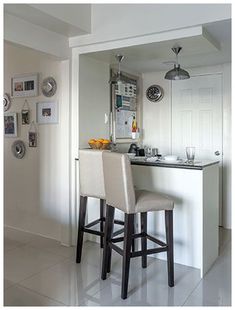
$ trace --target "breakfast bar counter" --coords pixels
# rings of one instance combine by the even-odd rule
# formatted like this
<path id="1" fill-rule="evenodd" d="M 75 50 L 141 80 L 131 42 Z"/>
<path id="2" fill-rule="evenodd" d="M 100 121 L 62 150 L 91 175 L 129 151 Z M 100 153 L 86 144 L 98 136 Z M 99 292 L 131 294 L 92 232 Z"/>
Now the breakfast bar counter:
<path id="1" fill-rule="evenodd" d="M 219 161 L 196 161 L 194 165 L 187 164 L 183 161 L 174 163 L 173 162 L 155 161 L 142 158 L 131 159 L 134 183 L 137 189 L 142 189 L 159 192 L 168 196 L 175 201 L 174 210 L 174 262 L 200 269 L 200 274 L 202 278 L 214 262 L 218 255 L 218 233 L 219 195 Z M 164 237 L 165 233 L 164 228 L 164 212 L 150 213 L 148 216 L 148 222 L 149 232 L 160 239 Z M 166 259 L 164 253 L 159 253 L 154 256 L 161 259 Z"/>
<path id="2" fill-rule="evenodd" d="M 192 169 L 197 170 L 201 170 L 206 167 L 219 163 L 219 161 L 203 160 L 197 160 L 192 164 L 186 162 L 188 161 L 182 159 L 174 161 L 168 161 L 164 160 L 156 159 L 153 157 L 148 158 L 144 157 L 138 157 L 134 156 L 136 157 L 131 158 L 131 163 L 134 165 L 156 166 L 163 167 L 173 168 Z"/>

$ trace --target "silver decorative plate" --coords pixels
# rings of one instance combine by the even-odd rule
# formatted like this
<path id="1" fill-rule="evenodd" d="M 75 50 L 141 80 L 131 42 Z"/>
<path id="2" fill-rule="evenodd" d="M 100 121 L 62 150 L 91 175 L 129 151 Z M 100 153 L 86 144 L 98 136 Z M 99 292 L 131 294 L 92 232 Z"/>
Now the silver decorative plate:
<path id="1" fill-rule="evenodd" d="M 4 112 L 8 111 L 11 105 L 11 101 L 9 95 L 6 93 L 5 92 L 3 99 Z"/>
<path id="2" fill-rule="evenodd" d="M 44 79 L 42 83 L 41 89 L 44 96 L 48 97 L 52 97 L 56 92 L 57 88 L 57 84 L 54 78 L 52 77 L 48 77 Z"/>
<path id="3" fill-rule="evenodd" d="M 26 148 L 24 142 L 21 140 L 16 140 L 12 145 L 12 152 L 15 157 L 19 159 L 22 159 L 24 157 L 26 150 Z"/>

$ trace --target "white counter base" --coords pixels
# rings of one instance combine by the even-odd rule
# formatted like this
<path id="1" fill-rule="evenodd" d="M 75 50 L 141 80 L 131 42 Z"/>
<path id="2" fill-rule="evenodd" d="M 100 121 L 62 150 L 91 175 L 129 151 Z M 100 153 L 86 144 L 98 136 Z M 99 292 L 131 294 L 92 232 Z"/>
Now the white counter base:
<path id="1" fill-rule="evenodd" d="M 193 267 L 200 269 L 201 277 L 208 271 L 217 257 L 219 244 L 218 239 L 218 225 L 219 195 L 218 191 L 219 185 L 219 181 L 218 164 L 205 167 L 201 170 L 186 169 L 132 165 L 133 176 L 135 185 L 138 189 L 143 189 L 160 192 L 169 196 L 175 201 L 174 214 L 174 262 Z M 165 240 L 165 234 L 164 211 L 158 212 L 150 212 L 148 215 L 148 232 L 156 236 Z M 153 256 L 162 259 L 166 259 L 166 253 L 160 253 Z"/>

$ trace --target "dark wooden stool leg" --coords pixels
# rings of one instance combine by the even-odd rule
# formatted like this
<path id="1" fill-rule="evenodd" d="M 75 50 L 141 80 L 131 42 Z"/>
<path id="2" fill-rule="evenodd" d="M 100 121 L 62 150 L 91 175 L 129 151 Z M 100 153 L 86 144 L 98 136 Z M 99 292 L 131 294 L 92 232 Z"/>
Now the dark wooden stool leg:
<path id="1" fill-rule="evenodd" d="M 133 227 L 132 233 L 134 236 L 135 232 L 135 216 L 134 214 Z M 135 240 L 133 237 L 132 242 L 132 250 L 134 253 L 135 249 Z"/>
<path id="2" fill-rule="evenodd" d="M 107 269 L 107 273 L 110 273 L 111 269 L 111 265 L 112 253 L 112 249 L 109 245 L 108 250 L 108 256 Z M 112 228 L 111 232 L 110 239 L 111 240 L 113 236 L 114 222 L 115 208 L 113 208 L 113 212 L 114 212 L 112 220 L 113 221 Z"/>
<path id="3" fill-rule="evenodd" d="M 81 261 L 82 249 L 83 243 L 83 239 L 84 231 L 83 231 L 85 224 L 86 211 L 87 203 L 87 197 L 80 196 L 80 204 L 79 211 L 78 228 L 77 247 L 76 259 L 76 263 L 80 263 Z"/>
<path id="4" fill-rule="evenodd" d="M 175 286 L 174 285 L 174 261 L 173 242 L 173 211 L 171 210 L 166 210 L 165 213 L 165 217 L 166 235 L 166 239 L 168 247 L 167 255 L 168 273 L 168 285 L 171 287 Z"/>
<path id="5" fill-rule="evenodd" d="M 142 214 L 141 212 L 141 233 L 142 233 L 146 236 L 141 237 L 141 241 L 142 259 L 142 268 L 146 268 L 147 266 L 147 235 L 146 237 L 147 231 L 147 212 L 143 212 Z"/>
<path id="6" fill-rule="evenodd" d="M 131 249 L 132 241 L 132 236 L 134 221 L 134 214 L 125 214 L 124 233 L 124 241 L 123 256 L 122 275 L 122 281 L 121 298 L 126 300 L 128 291 L 129 269 L 130 267 Z"/>
<path id="7" fill-rule="evenodd" d="M 101 277 L 104 281 L 106 279 L 107 275 L 107 271 L 109 262 L 110 248 L 110 243 L 112 235 L 114 218 L 114 208 L 108 205 L 106 205 L 106 218 L 105 223 L 104 242 L 103 258 L 102 263 L 102 270 Z"/>
<path id="8" fill-rule="evenodd" d="M 103 232 L 104 232 L 103 220 L 104 216 L 104 207 L 105 203 L 103 199 L 100 199 L 100 220 L 101 218 L 100 225 L 100 231 Z M 103 248 L 104 240 L 103 242 L 104 238 L 102 235 L 100 238 L 100 247 Z"/>

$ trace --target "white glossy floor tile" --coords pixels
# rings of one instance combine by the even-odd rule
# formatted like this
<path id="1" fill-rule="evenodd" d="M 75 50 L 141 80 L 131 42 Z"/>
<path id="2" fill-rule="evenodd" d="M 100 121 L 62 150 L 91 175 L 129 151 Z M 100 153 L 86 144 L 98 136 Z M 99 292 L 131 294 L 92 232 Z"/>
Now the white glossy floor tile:
<path id="1" fill-rule="evenodd" d="M 83 246 L 82 257 L 81 261 L 84 262 L 86 262 L 92 266 L 98 267 L 101 268 L 102 259 L 103 249 L 101 249 L 98 243 L 88 241 L 86 242 L 85 242 Z M 112 259 L 112 260 L 114 263 L 118 260 L 120 256 L 115 252 L 113 252 Z M 74 256 L 74 260 L 75 262 L 75 258 Z"/>
<path id="2" fill-rule="evenodd" d="M 168 288 L 167 277 L 167 269 L 166 262 L 153 258 L 149 258 L 148 266 L 145 270 L 141 268 L 141 259 L 136 258 L 131 260 L 130 276 L 129 280 L 128 297 L 125 301 L 121 299 L 121 262 L 112 265 L 112 270 L 107 280 L 105 280 L 108 284 L 104 289 L 98 292 L 94 297 L 83 300 L 82 305 L 93 306 L 154 306 L 165 306 L 182 305 L 186 298 L 190 294 L 200 281 L 200 275 L 197 269 L 186 267 L 181 265 L 175 264 L 175 288 Z"/>
<path id="3" fill-rule="evenodd" d="M 169 288 L 167 284 L 167 262 L 148 257 L 148 266 L 145 270 L 141 268 L 141 258 L 135 258 L 131 260 L 128 299 L 121 300 L 121 283 L 122 257 L 114 251 L 113 253 L 111 273 L 105 281 L 101 280 L 101 266 L 103 250 L 95 242 L 85 242 L 84 245 L 81 264 L 75 264 L 76 253 L 74 248 L 64 248 L 56 241 L 26 233 L 8 229 L 5 234 L 5 270 L 4 274 L 5 304 L 19 306 L 73 305 L 96 306 L 184 306 L 226 306 L 231 305 L 231 231 L 220 229 L 220 256 L 202 281 L 199 276 L 199 270 L 181 265 L 175 263 L 175 288 Z"/>
<path id="4" fill-rule="evenodd" d="M 56 301 L 43 296 L 29 290 L 18 285 L 16 285 L 4 291 L 4 305 L 7 306 L 64 306 L 64 305 Z"/>
<path id="5" fill-rule="evenodd" d="M 20 242 L 25 244 L 29 242 L 35 235 L 30 233 L 19 230 L 12 228 L 8 227 L 4 227 L 4 238 Z"/>
<path id="6" fill-rule="evenodd" d="M 12 286 L 16 284 L 15 283 L 9 280 L 5 279 L 4 280 L 4 290 L 7 289 Z"/>
<path id="7" fill-rule="evenodd" d="M 75 255 L 75 247 L 68 247 L 61 245 L 61 243 L 55 240 L 39 236 L 35 235 L 31 237 L 31 239 L 27 244 L 27 245 L 32 246 L 38 249 L 50 252 L 50 253 L 57 254 L 66 258 L 68 258 L 74 255 Z"/>
<path id="8" fill-rule="evenodd" d="M 192 293 L 186 301 L 184 305 L 187 306 L 231 306 L 231 245 L 232 244 L 228 243 L 223 252 L 216 262 L 205 276 L 200 282 L 196 289 Z"/>
<path id="9" fill-rule="evenodd" d="M 102 289 L 106 283 L 100 279 L 100 269 L 94 266 L 87 264 L 85 261 L 80 264 L 76 264 L 75 262 L 70 259 L 66 260 L 66 261 L 48 269 L 43 272 L 41 272 L 37 275 L 27 279 L 27 280 L 20 282 L 21 285 L 28 288 L 54 299 L 59 301 L 67 305 L 78 305 L 85 297 L 90 295 L 92 296 L 98 291 Z"/>
<path id="10" fill-rule="evenodd" d="M 64 257 L 46 252 L 26 245 L 22 247 L 14 249 L 5 253 L 4 258 L 4 275 L 5 279 L 9 280 L 16 283 L 53 265 L 65 259 Z"/>
<path id="11" fill-rule="evenodd" d="M 4 252 L 11 251 L 9 250 L 15 249 L 19 247 L 23 246 L 27 243 L 25 243 L 18 241 L 7 238 L 4 238 Z"/>

